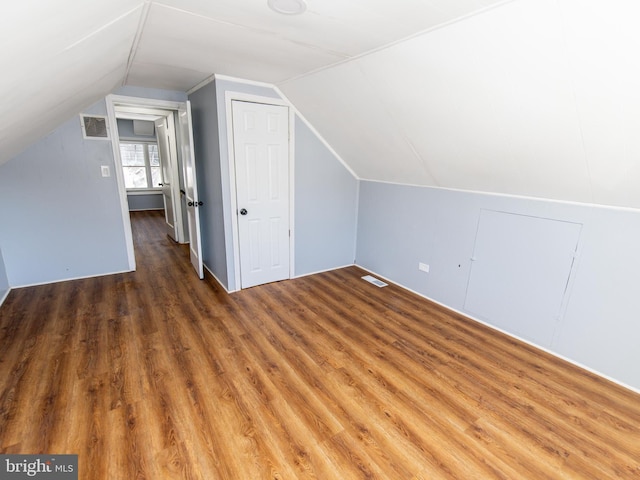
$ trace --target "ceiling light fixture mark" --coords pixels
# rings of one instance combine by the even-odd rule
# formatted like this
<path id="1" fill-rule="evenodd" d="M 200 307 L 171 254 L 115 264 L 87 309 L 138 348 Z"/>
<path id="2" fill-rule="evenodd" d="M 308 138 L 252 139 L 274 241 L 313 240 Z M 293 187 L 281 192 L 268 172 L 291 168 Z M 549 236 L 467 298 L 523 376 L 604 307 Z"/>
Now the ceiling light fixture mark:
<path id="1" fill-rule="evenodd" d="M 307 6 L 305 0 L 268 0 L 268 4 L 269 8 L 278 13 L 288 15 L 296 15 L 301 14 L 306 11 Z"/>

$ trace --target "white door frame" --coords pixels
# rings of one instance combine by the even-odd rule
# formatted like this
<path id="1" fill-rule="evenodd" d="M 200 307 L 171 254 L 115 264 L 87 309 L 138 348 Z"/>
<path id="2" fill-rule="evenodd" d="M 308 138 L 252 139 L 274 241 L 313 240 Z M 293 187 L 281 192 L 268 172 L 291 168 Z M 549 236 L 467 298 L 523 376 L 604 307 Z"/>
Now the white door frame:
<path id="1" fill-rule="evenodd" d="M 235 282 L 234 286 L 229 285 L 231 291 L 241 290 L 240 254 L 238 225 L 237 220 L 238 213 L 236 185 L 235 160 L 235 153 L 233 137 L 233 121 L 232 100 L 272 105 L 288 107 L 289 155 L 289 227 L 290 231 L 289 244 L 289 278 L 293 278 L 295 269 L 294 258 L 295 243 L 294 212 L 294 163 L 294 150 L 295 145 L 294 138 L 294 123 L 295 119 L 294 110 L 290 103 L 279 98 L 267 97 L 260 96 L 238 92 L 226 91 L 225 96 L 226 118 L 228 153 L 229 178 L 231 219 Z"/>
<path id="2" fill-rule="evenodd" d="M 168 192 L 173 213 L 173 225 L 168 232 L 169 236 L 178 243 L 185 243 L 184 225 L 182 219 L 183 210 L 182 205 L 182 199 L 180 195 L 180 161 L 178 151 L 178 142 L 176 125 L 177 123 L 174 119 L 174 112 L 168 111 L 164 111 L 168 113 L 163 115 L 155 120 L 158 148 L 163 176 L 163 184 L 162 193 L 165 206 L 165 220 L 167 217 L 167 192 Z M 161 140 L 158 136 L 161 130 L 166 132 L 167 138 Z M 169 174 L 169 179 L 165 173 L 165 169 Z M 166 152 L 162 151 L 166 145 Z M 170 187 L 167 189 L 167 183 Z"/>
<path id="3" fill-rule="evenodd" d="M 177 112 L 187 102 L 181 102 L 117 95 L 111 94 L 106 97 L 106 103 L 108 116 L 109 128 L 112 133 L 111 140 L 115 166 L 115 172 L 119 193 L 122 219 L 123 223 L 129 267 L 130 271 L 136 271 L 136 265 L 132 231 L 121 157 L 120 153 L 117 122 L 116 115 L 116 107 L 131 107 L 132 114 L 136 107 L 143 109 L 139 112 L 144 114 L 144 110 L 155 109 Z"/>

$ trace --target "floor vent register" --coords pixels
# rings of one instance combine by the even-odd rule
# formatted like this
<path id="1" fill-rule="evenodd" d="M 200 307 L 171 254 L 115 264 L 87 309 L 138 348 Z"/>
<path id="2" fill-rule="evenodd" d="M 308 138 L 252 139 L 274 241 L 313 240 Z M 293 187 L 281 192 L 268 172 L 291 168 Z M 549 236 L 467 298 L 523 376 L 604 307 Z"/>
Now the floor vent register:
<path id="1" fill-rule="evenodd" d="M 387 286 L 388 284 L 370 275 L 365 275 L 367 276 L 360 277 L 364 280 L 377 286 L 381 288 Z"/>

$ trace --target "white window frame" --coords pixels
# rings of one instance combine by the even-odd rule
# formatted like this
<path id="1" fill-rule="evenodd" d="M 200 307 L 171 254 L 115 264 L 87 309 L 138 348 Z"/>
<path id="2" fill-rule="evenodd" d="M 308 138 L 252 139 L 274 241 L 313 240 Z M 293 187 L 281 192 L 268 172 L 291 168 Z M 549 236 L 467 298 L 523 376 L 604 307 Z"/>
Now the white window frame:
<path id="1" fill-rule="evenodd" d="M 151 167 L 150 163 L 149 148 L 150 145 L 155 145 L 157 148 L 157 142 L 154 140 L 145 140 L 129 138 L 120 138 L 120 149 L 124 145 L 139 144 L 145 146 L 144 150 L 145 172 L 146 170 L 147 186 L 152 180 Z M 151 187 L 139 188 L 126 188 L 127 194 L 152 194 L 159 193 L 163 190 L 161 186 L 156 185 Z M 162 174 L 162 169 L 160 166 L 160 171 L 161 181 L 163 181 Z M 132 168 L 122 165 L 123 171 L 127 168 Z"/>

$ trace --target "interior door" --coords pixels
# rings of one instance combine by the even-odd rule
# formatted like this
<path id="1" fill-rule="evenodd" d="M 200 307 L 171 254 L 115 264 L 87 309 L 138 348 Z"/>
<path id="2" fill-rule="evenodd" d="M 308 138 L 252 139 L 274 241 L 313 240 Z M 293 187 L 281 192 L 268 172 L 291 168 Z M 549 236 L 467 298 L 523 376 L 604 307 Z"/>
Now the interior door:
<path id="1" fill-rule="evenodd" d="M 182 162 L 184 177 L 185 194 L 187 203 L 187 216 L 189 236 L 190 256 L 191 263 L 201 279 L 204 278 L 204 274 L 201 249 L 200 220 L 198 211 L 202 204 L 198 198 L 198 194 L 193 143 L 191 112 L 190 102 L 188 100 L 183 108 L 182 105 L 178 111 L 179 117 L 178 126 L 182 157 Z"/>
<path id="2" fill-rule="evenodd" d="M 233 100 L 232 105 L 234 153 L 235 157 L 238 232 L 239 240 L 241 287 L 246 288 L 257 285 L 290 278 L 289 265 L 290 252 L 289 209 L 289 115 L 287 107 L 246 102 Z"/>
<path id="3" fill-rule="evenodd" d="M 175 198 L 173 191 L 174 178 L 177 181 L 173 173 L 171 157 L 172 154 L 169 133 L 168 117 L 163 117 L 155 121 L 159 155 L 161 164 L 163 181 L 162 185 L 162 190 L 167 234 L 175 241 L 179 241 L 177 224 Z"/>

